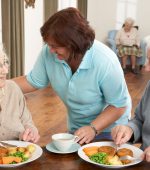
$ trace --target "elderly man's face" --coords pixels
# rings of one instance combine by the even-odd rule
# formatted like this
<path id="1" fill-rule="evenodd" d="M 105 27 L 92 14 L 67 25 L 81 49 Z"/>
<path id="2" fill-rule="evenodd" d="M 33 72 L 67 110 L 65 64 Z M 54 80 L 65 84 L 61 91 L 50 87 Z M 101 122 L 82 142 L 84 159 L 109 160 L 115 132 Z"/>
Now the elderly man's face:
<path id="1" fill-rule="evenodd" d="M 3 56 L 0 56 L 0 88 L 4 87 L 5 86 L 6 78 L 6 77 L 8 73 L 9 67 L 9 63 L 7 57 Z"/>

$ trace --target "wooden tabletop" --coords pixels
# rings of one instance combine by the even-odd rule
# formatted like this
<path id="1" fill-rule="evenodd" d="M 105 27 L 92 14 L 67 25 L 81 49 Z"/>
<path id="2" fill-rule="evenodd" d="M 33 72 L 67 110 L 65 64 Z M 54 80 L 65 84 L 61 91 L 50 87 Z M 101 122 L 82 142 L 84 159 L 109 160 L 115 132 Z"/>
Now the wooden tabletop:
<path id="1" fill-rule="evenodd" d="M 83 160 L 78 156 L 77 152 L 68 154 L 57 154 L 47 151 L 45 147 L 43 147 L 43 153 L 41 157 L 34 161 L 17 168 L 12 168 L 15 170 L 94 170 L 104 170 L 104 168 L 93 164 L 87 162 Z M 149 170 L 150 166 L 150 163 L 144 162 L 143 162 L 136 165 L 125 168 L 122 169 L 124 170 Z M 5 170 L 10 170 L 10 168 L 5 168 Z M 109 168 L 105 168 L 107 170 L 107 169 L 111 170 Z"/>

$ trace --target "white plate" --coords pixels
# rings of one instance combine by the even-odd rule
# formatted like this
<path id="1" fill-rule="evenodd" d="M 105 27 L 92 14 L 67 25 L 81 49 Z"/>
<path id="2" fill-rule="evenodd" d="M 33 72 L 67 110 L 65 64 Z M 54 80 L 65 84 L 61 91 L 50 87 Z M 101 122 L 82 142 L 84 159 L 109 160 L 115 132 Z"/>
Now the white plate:
<path id="1" fill-rule="evenodd" d="M 140 163 L 142 161 L 133 161 L 132 163 L 124 165 L 108 165 L 100 164 L 90 160 L 88 156 L 84 153 L 83 149 L 87 147 L 94 146 L 110 146 L 115 147 L 115 146 L 114 142 L 94 142 L 96 143 L 92 143 L 82 146 L 78 151 L 78 155 L 84 160 L 88 162 L 102 167 L 111 168 L 122 168 L 133 165 Z M 118 148 L 118 149 L 123 148 L 127 148 L 132 150 L 133 152 L 133 156 L 136 157 L 140 157 L 143 152 L 142 150 L 137 147 L 134 146 L 129 144 L 124 144 L 119 147 Z"/>
<path id="2" fill-rule="evenodd" d="M 35 152 L 33 152 L 32 157 L 31 155 L 31 159 L 30 157 L 27 161 L 21 163 L 13 164 L 0 164 L 0 168 L 3 167 L 8 168 L 21 166 L 28 163 L 33 161 L 37 159 L 42 155 L 43 151 L 41 147 L 35 144 L 29 142 L 21 141 L 10 140 L 8 141 L 4 141 L 2 142 L 7 142 L 9 144 L 13 144 L 19 147 L 25 147 L 30 144 L 33 144 L 36 148 Z"/>
<path id="3" fill-rule="evenodd" d="M 54 153 L 65 154 L 76 152 L 81 146 L 77 143 L 73 144 L 71 148 L 67 151 L 64 152 L 62 151 L 57 150 L 57 149 L 54 145 L 53 143 L 50 143 L 46 145 L 46 149 L 49 151 Z"/>

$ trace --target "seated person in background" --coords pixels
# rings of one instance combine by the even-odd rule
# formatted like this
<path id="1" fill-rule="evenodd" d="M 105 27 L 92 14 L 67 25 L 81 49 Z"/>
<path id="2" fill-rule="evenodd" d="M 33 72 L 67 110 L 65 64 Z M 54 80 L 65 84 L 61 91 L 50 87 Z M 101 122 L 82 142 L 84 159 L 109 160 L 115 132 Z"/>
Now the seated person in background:
<path id="1" fill-rule="evenodd" d="M 117 145 L 120 145 L 127 142 L 128 141 L 133 139 L 133 142 L 140 142 L 142 143 L 141 148 L 142 149 L 144 150 L 144 154 L 140 156 L 142 157 L 141 158 L 146 160 L 146 161 L 150 162 L 150 122 L 150 81 L 149 81 L 145 90 L 145 92 L 142 98 L 135 111 L 135 115 L 133 119 L 129 121 L 130 122 L 126 125 L 119 125 L 113 128 L 111 134 L 112 134 L 112 138 Z M 148 58 L 147 67 L 149 64 L 149 69 L 150 67 L 150 58 Z M 149 51 L 150 53 L 150 50 Z M 132 136 L 132 139 L 131 138 Z"/>
<path id="2" fill-rule="evenodd" d="M 150 71 L 150 40 L 147 44 L 146 50 L 147 48 L 146 52 L 147 51 L 146 55 L 147 53 L 147 60 L 145 65 L 145 69 L 146 71 Z"/>
<path id="3" fill-rule="evenodd" d="M 13 140 L 18 139 L 26 141 L 34 142 L 34 143 L 38 141 L 39 137 L 38 131 L 36 127 L 35 127 L 30 113 L 26 106 L 26 102 L 24 97 L 20 89 L 15 82 L 10 80 L 6 80 L 6 78 L 9 68 L 9 62 L 7 57 L 5 53 L 2 48 L 1 46 L 0 49 L 0 140 Z"/>
<path id="4" fill-rule="evenodd" d="M 134 20 L 131 18 L 127 18 L 124 23 L 124 26 L 117 32 L 116 39 L 116 43 L 118 51 L 119 57 L 121 57 L 122 66 L 125 74 L 127 72 L 126 67 L 126 62 L 129 55 L 131 57 L 131 61 L 132 71 L 135 75 L 136 74 L 138 73 L 135 67 L 136 67 L 136 57 L 140 57 L 142 53 L 141 49 L 139 48 L 140 44 L 139 35 L 138 37 L 138 32 L 137 28 L 133 27 L 134 23 Z"/>

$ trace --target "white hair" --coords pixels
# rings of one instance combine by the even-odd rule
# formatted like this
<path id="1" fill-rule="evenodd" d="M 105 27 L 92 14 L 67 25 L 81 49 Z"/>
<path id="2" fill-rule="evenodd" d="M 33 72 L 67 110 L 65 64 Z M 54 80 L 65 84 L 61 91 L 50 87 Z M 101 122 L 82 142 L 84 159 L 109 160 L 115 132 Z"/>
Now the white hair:
<path id="1" fill-rule="evenodd" d="M 134 19 L 133 19 L 129 17 L 125 19 L 124 24 L 127 23 L 133 26 L 134 24 Z"/>
<path id="2" fill-rule="evenodd" d="M 0 43 L 0 57 L 3 58 L 1 57 L 6 58 L 8 59 L 7 55 L 3 46 L 4 45 Z"/>

